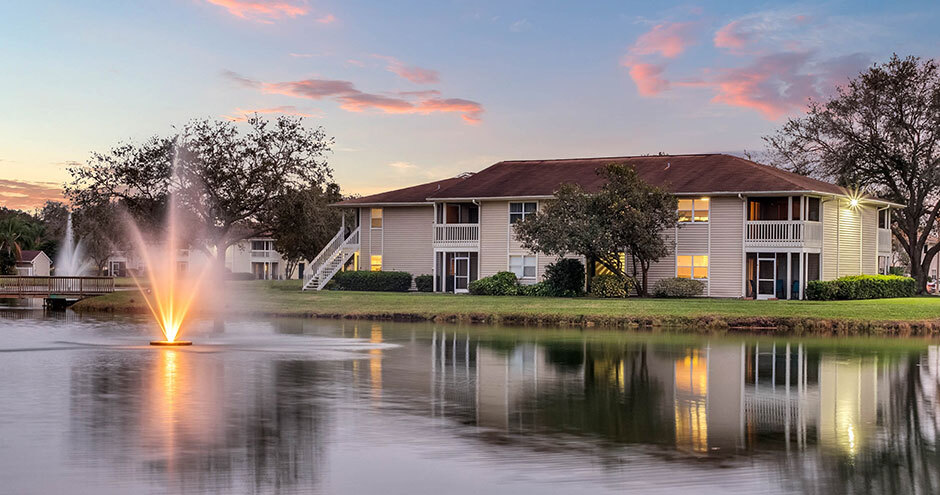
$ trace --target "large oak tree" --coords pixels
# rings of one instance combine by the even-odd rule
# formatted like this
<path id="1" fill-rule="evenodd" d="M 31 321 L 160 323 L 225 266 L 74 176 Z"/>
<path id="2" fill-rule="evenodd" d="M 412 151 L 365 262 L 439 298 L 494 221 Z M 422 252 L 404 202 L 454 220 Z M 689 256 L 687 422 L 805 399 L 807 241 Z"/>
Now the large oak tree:
<path id="1" fill-rule="evenodd" d="M 71 168 L 72 181 L 66 186 L 66 193 L 76 207 L 96 207 L 104 202 L 119 202 L 146 229 L 154 233 L 162 223 L 172 193 L 186 228 L 185 241 L 214 255 L 223 265 L 226 249 L 241 240 L 271 232 L 275 206 L 284 198 L 298 191 L 313 189 L 324 190 L 332 181 L 332 172 L 325 157 L 334 142 L 321 127 L 311 129 L 305 126 L 302 118 L 283 116 L 271 121 L 254 114 L 243 123 L 198 119 L 186 124 L 177 135 L 154 137 L 140 144 L 128 143 L 121 144 L 104 153 L 94 153 L 86 165 Z"/>
<path id="2" fill-rule="evenodd" d="M 940 69 L 935 61 L 894 55 L 887 63 L 875 65 L 838 89 L 835 95 L 826 102 L 811 101 L 805 116 L 791 119 L 775 134 L 765 138 L 772 161 L 776 164 L 797 172 L 831 180 L 849 188 L 862 187 L 872 195 L 905 205 L 894 212 L 892 226 L 895 237 L 911 260 L 911 272 L 922 292 L 925 288 L 929 265 L 940 250 L 940 243 L 925 249 L 929 235 L 936 233 L 940 204 Z"/>

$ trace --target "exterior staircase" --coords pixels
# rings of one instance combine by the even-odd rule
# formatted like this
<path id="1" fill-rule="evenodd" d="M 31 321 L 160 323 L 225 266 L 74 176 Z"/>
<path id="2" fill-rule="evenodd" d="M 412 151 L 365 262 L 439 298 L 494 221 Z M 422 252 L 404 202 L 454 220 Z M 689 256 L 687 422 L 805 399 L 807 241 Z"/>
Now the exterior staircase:
<path id="1" fill-rule="evenodd" d="M 335 236 L 311 262 L 309 272 L 305 274 L 302 290 L 321 290 L 332 277 L 341 270 L 346 263 L 360 248 L 360 228 L 357 227 L 349 236 L 344 238 L 345 229 L 341 228 Z"/>

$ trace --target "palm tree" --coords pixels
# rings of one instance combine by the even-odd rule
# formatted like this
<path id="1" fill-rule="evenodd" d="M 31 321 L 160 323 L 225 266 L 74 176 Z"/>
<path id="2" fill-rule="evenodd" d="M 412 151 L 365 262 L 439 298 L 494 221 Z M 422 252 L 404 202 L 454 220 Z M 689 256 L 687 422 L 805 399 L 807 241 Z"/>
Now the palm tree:
<path id="1" fill-rule="evenodd" d="M 8 217 L 0 220 L 0 251 L 4 252 L 8 255 L 13 255 L 16 260 L 20 259 L 23 241 L 23 235 L 29 228 L 27 224 L 19 218 L 13 217 Z"/>

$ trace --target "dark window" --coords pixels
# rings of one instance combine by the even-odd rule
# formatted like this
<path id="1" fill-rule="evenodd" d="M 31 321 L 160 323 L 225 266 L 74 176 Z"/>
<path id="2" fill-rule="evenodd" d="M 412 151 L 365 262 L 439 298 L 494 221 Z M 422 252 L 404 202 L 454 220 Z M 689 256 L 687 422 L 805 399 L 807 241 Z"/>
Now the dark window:
<path id="1" fill-rule="evenodd" d="M 801 206 L 800 196 L 793 196 L 792 201 L 791 210 L 792 220 L 800 220 L 801 216 L 800 214 Z"/>
<path id="2" fill-rule="evenodd" d="M 817 253 L 811 253 L 807 255 L 807 280 L 820 280 L 820 255 Z"/>
<path id="3" fill-rule="evenodd" d="M 528 216 L 536 212 L 537 203 L 533 202 L 525 202 L 523 203 L 509 203 L 510 211 L 510 223 L 514 223 L 519 221 L 523 221 Z"/>
<path id="4" fill-rule="evenodd" d="M 788 212 L 789 204 L 788 197 L 764 197 L 760 198 L 750 198 L 748 209 L 748 220 L 755 221 L 763 221 L 788 220 Z"/>
<path id="5" fill-rule="evenodd" d="M 815 197 L 808 197 L 807 200 L 807 220 L 812 221 L 820 221 L 820 199 Z"/>
<path id="6" fill-rule="evenodd" d="M 257 251 L 267 250 L 266 249 L 266 242 L 264 241 L 251 241 L 251 249 Z"/>
<path id="7" fill-rule="evenodd" d="M 884 210 L 879 210 L 879 214 L 878 225 L 879 228 L 885 229 L 889 228 L 888 221 L 888 209 L 882 209 Z"/>

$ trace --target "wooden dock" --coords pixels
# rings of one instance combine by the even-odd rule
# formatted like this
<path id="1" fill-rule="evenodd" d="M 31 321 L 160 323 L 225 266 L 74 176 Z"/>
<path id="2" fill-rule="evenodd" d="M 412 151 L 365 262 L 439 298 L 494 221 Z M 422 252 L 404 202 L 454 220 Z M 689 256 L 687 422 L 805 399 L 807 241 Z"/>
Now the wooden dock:
<path id="1" fill-rule="evenodd" d="M 0 276 L 0 298 L 34 298 L 76 300 L 86 297 L 106 294 L 114 292 L 114 277 L 82 276 Z"/>

